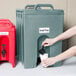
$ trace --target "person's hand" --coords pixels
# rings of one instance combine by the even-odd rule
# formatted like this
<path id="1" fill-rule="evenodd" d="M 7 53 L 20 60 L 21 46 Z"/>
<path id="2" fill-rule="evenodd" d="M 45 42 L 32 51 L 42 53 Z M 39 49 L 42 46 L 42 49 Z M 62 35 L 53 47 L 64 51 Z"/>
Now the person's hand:
<path id="1" fill-rule="evenodd" d="M 56 61 L 55 57 L 50 57 L 52 58 L 48 58 L 44 60 L 42 60 L 41 65 L 42 63 L 43 67 L 47 67 L 56 63 Z"/>
<path id="2" fill-rule="evenodd" d="M 48 46 L 53 45 L 56 41 L 56 39 L 54 38 L 50 39 L 52 38 L 48 38 L 46 39 L 42 42 L 42 46 Z"/>

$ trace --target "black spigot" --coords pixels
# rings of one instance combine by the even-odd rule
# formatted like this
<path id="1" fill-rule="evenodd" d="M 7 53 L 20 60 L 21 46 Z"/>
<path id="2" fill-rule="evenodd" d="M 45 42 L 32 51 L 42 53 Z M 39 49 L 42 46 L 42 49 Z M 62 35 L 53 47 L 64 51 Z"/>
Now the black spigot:
<path id="1" fill-rule="evenodd" d="M 42 47 L 39 51 L 39 53 L 43 55 L 45 52 L 44 46 L 42 46 Z"/>
<path id="2" fill-rule="evenodd" d="M 2 53 L 2 54 L 4 58 L 6 53 L 5 46 L 7 45 L 3 44 L 2 47 L 3 45 L 3 49 L 1 53 Z"/>

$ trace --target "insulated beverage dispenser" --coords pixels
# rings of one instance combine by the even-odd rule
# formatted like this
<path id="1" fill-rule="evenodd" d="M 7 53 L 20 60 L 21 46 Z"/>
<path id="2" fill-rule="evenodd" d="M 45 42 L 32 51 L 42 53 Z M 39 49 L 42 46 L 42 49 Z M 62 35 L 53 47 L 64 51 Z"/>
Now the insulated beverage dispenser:
<path id="1" fill-rule="evenodd" d="M 20 30 L 18 29 L 23 30 L 20 33 L 24 32 L 23 33 L 22 37 L 20 34 L 19 37 L 23 38 L 19 40 L 24 42 L 22 43 L 20 44 L 23 44 L 23 50 L 19 51 L 18 50 L 19 59 L 23 64 L 25 68 L 32 68 L 37 66 L 37 59 L 40 57 L 39 52 L 39 51 L 42 47 L 41 45 L 43 41 L 47 38 L 53 38 L 57 36 L 63 32 L 64 15 L 64 11 L 59 9 L 54 9 L 54 7 L 50 4 L 38 4 L 33 6 L 34 8 L 35 9 L 26 8 L 23 10 L 16 10 L 16 12 L 17 30 Z M 51 46 L 45 48 L 46 52 L 47 54 L 48 52 L 48 57 L 53 57 L 61 53 L 62 51 L 62 41 L 60 41 Z M 58 62 L 52 66 L 60 66 L 62 62 L 60 62 L 62 61 Z M 43 9 L 40 7 L 48 7 L 51 9 Z M 18 27 L 23 27 L 21 28 Z M 19 33 L 18 31 L 17 33 Z M 29 5 L 28 6 L 29 8 Z"/>
<path id="2" fill-rule="evenodd" d="M 9 21 L 11 20 L 5 19 L 0 19 L 0 61 L 7 61 L 11 63 L 14 68 L 15 66 L 15 26 L 13 26 L 13 24 Z"/>

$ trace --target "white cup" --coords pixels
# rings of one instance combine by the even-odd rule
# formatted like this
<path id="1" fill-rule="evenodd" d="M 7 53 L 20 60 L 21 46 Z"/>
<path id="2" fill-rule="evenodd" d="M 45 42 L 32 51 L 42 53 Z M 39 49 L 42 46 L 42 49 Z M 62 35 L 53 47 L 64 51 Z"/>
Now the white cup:
<path id="1" fill-rule="evenodd" d="M 46 52 L 45 54 L 42 55 L 41 53 L 40 56 L 41 61 L 47 59 L 48 58 L 48 54 Z M 41 65 L 44 67 L 44 64 Z"/>
<path id="2" fill-rule="evenodd" d="M 45 54 L 42 55 L 41 53 L 40 56 L 41 61 L 47 59 L 48 58 L 48 54 L 46 52 Z"/>

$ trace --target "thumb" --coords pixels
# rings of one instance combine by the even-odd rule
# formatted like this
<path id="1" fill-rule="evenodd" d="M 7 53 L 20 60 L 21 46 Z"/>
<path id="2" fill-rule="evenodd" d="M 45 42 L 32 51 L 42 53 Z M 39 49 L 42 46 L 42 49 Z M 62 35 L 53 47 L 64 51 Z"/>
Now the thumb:
<path id="1" fill-rule="evenodd" d="M 48 44 L 45 44 L 44 47 L 49 46 Z"/>
<path id="2" fill-rule="evenodd" d="M 51 45 L 49 43 L 45 43 L 47 44 L 44 44 L 44 47 L 49 46 Z"/>

